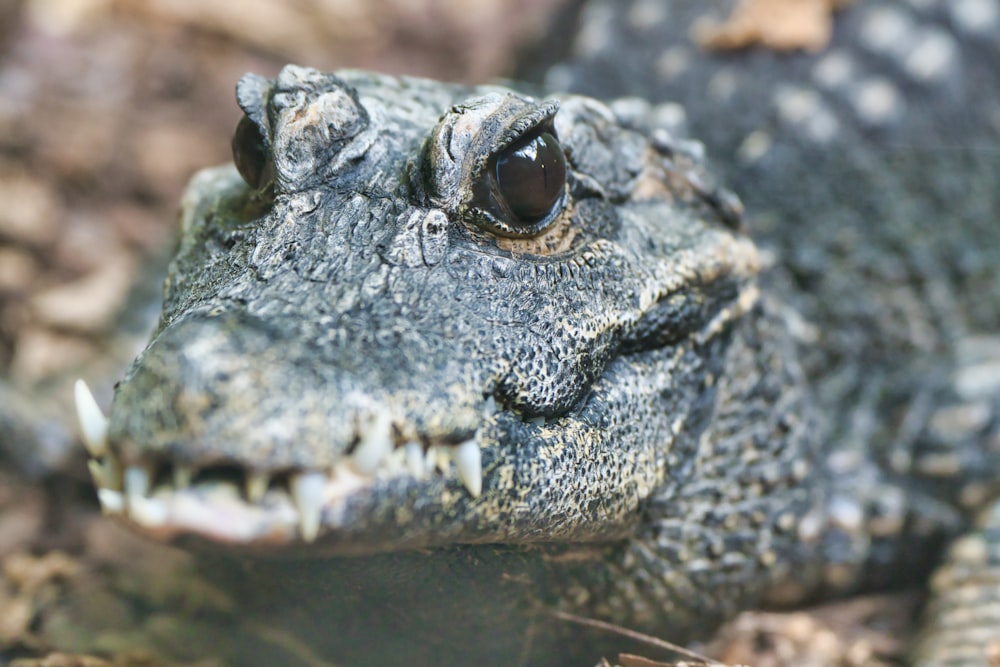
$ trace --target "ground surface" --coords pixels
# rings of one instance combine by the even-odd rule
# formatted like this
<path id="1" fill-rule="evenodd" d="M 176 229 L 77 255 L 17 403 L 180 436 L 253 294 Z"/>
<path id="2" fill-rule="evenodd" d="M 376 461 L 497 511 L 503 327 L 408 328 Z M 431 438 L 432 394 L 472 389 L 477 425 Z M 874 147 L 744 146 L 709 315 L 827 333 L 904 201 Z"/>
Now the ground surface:
<path id="1" fill-rule="evenodd" d="M 327 69 L 352 66 L 477 81 L 512 72 L 518 45 L 539 38 L 558 0 L 478 2 L 476 15 L 463 11 L 463 3 L 447 0 L 309 1 L 294 3 L 176 0 L 0 0 L 0 374 L 20 386 L 39 385 L 68 397 L 68 383 L 77 372 L 110 377 L 131 353 L 114 334 L 131 290 L 169 250 L 175 211 L 183 184 L 195 169 L 229 159 L 229 134 L 238 117 L 231 90 L 244 71 L 273 75 L 288 60 Z M 0 666 L 19 658 L 49 658 L 36 664 L 52 667 L 167 664 L 222 665 L 231 643 L 251 634 L 280 661 L 293 655 L 302 665 L 328 665 L 300 646 L 256 628 L 239 628 L 239 616 L 224 594 L 192 577 L 188 556 L 137 540 L 99 516 L 79 458 L 69 449 L 50 455 L 62 472 L 46 478 L 33 477 L 9 460 L 0 466 Z M 721 661 L 759 665 L 870 665 L 899 663 L 918 595 L 863 598 L 798 614 L 744 614 L 707 650 Z M 625 656 L 618 662 L 629 667 L 660 664 Z M 667 654 L 651 646 L 648 658 L 666 659 Z M 99 397 L 110 396 L 110 384 L 97 388 Z"/>

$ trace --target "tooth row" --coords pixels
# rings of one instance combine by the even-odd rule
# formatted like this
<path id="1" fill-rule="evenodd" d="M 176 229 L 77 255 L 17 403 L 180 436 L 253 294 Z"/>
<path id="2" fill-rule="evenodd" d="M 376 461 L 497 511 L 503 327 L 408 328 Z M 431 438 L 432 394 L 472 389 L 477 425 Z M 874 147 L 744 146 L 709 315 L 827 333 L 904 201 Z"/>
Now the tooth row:
<path id="1" fill-rule="evenodd" d="M 393 446 L 391 416 L 386 409 L 372 416 L 349 460 L 351 466 L 362 475 L 371 476 L 384 468 L 395 470 L 405 469 L 420 480 L 436 468 L 444 474 L 448 472 L 453 461 L 460 480 L 473 497 L 481 495 L 482 483 L 481 453 L 477 440 L 471 439 L 457 446 L 445 445 L 431 445 L 424 456 L 420 443 L 408 442 L 397 448 Z M 495 401 L 491 396 L 487 403 L 486 412 L 491 413 L 496 410 Z"/>
<path id="2" fill-rule="evenodd" d="M 482 464 L 480 447 L 475 437 L 458 445 L 432 445 L 425 451 L 419 442 L 408 442 L 399 447 L 393 446 L 391 417 L 387 411 L 381 411 L 371 418 L 351 456 L 330 472 L 308 471 L 292 475 L 289 481 L 290 496 L 298 512 L 299 533 L 304 540 L 310 542 L 316 538 L 322 524 L 322 513 L 328 497 L 338 497 L 365 485 L 379 471 L 404 471 L 421 480 L 436 468 L 447 475 L 453 462 L 459 479 L 473 497 L 479 497 L 482 490 Z M 107 514 L 128 514 L 131 519 L 142 525 L 154 528 L 168 523 L 170 507 L 162 500 L 148 497 L 153 489 L 155 471 L 151 465 L 131 466 L 124 470 L 108 447 L 108 421 L 85 383 L 79 379 L 74 386 L 75 401 L 83 440 L 92 458 L 88 463 L 102 509 Z M 250 505 L 259 505 L 267 493 L 272 478 L 264 471 L 247 471 L 244 492 Z M 174 495 L 184 492 L 193 484 L 194 470 L 189 466 L 177 463 L 172 470 Z M 223 489 L 236 490 L 230 485 L 219 485 Z M 496 409 L 491 404 L 486 412 Z"/>

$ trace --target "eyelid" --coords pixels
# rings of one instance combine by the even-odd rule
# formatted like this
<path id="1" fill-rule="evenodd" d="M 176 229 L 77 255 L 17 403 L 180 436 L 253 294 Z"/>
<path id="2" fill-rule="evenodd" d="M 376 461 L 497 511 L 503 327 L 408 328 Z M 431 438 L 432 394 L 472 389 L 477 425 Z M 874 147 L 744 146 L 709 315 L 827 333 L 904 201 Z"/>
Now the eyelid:
<path id="1" fill-rule="evenodd" d="M 429 180 L 429 203 L 442 209 L 452 218 L 460 221 L 473 233 L 485 232 L 491 236 L 528 239 L 543 233 L 556 220 L 568 201 L 566 191 L 554 202 L 551 213 L 527 224 L 512 213 L 498 190 L 496 173 L 498 160 L 513 147 L 529 143 L 547 132 L 558 143 L 554 120 L 560 104 L 558 100 L 539 101 L 507 92 L 490 92 L 453 106 L 442 118 L 429 138 L 425 149 Z M 565 155 L 560 146 L 560 160 L 565 161 Z M 531 153 L 539 155 L 537 146 Z"/>

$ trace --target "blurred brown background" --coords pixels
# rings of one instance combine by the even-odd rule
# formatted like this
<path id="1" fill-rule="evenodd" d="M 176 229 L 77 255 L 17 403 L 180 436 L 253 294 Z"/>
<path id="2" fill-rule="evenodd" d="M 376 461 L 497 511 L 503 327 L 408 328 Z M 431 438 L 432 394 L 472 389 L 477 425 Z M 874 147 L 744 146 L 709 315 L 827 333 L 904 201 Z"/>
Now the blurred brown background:
<path id="1" fill-rule="evenodd" d="M 108 335 L 142 266 L 170 245 L 177 204 L 186 179 L 198 168 L 229 160 L 229 135 L 240 113 L 233 100 L 234 83 L 246 70 L 273 76 L 286 61 L 328 69 L 359 67 L 457 80 L 481 81 L 511 73 L 518 48 L 541 37 L 561 0 L 302 0 L 287 2 L 263 0 L 0 0 L 0 373 L 24 387 L 105 355 Z"/>

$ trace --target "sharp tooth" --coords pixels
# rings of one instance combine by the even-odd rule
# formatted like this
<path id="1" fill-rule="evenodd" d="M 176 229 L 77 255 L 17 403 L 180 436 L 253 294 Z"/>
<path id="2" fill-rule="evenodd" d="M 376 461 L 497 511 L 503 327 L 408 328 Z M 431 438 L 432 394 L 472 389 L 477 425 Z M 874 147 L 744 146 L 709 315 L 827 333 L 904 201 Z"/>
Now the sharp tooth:
<path id="1" fill-rule="evenodd" d="M 351 461 L 356 470 L 364 474 L 371 475 L 375 473 L 383 459 L 392 452 L 393 448 L 391 436 L 391 420 L 388 410 L 383 410 L 376 414 L 374 418 L 364 431 L 351 457 Z"/>
<path id="2" fill-rule="evenodd" d="M 127 498 L 130 504 L 134 498 L 141 498 L 146 496 L 149 491 L 151 478 L 150 471 L 144 467 L 138 466 L 130 466 L 125 471 L 123 479 L 126 499 Z"/>
<path id="3" fill-rule="evenodd" d="M 192 467 L 187 465 L 175 464 L 173 471 L 173 484 L 176 490 L 182 490 L 190 487 L 193 479 L 194 471 Z"/>
<path id="4" fill-rule="evenodd" d="M 251 471 L 247 473 L 246 482 L 246 495 L 249 502 L 254 503 L 259 503 L 266 493 L 270 482 L 270 475 L 262 471 Z"/>
<path id="5" fill-rule="evenodd" d="M 323 493 L 328 477 L 322 472 L 306 472 L 292 476 L 290 485 L 292 498 L 299 511 L 299 523 L 301 536 L 304 541 L 313 542 L 318 535 L 323 507 Z"/>
<path id="6" fill-rule="evenodd" d="M 480 497 L 482 486 L 482 473 L 481 452 L 478 442 L 473 438 L 457 446 L 452 454 L 460 479 L 473 497 Z"/>
<path id="7" fill-rule="evenodd" d="M 101 508 L 103 513 L 107 515 L 114 515 L 123 513 L 125 503 L 123 493 L 104 488 L 98 488 L 97 493 Z"/>
<path id="8" fill-rule="evenodd" d="M 412 475 L 418 479 L 423 478 L 425 473 L 423 448 L 419 442 L 407 442 L 404 446 L 405 455 L 407 466 Z"/>
<path id="9" fill-rule="evenodd" d="M 74 386 L 74 395 L 83 441 L 92 457 L 104 457 L 108 452 L 108 421 L 99 407 L 89 388 L 82 379 L 78 379 Z"/>
<path id="10" fill-rule="evenodd" d="M 438 445 L 430 448 L 428 453 L 433 456 L 434 463 L 438 470 L 443 474 L 447 474 L 450 468 L 451 460 L 451 447 L 442 445 Z"/>
<path id="11" fill-rule="evenodd" d="M 431 474 L 434 470 L 437 464 L 437 447 L 433 445 L 430 445 L 424 454 L 424 474 L 427 475 Z"/>

